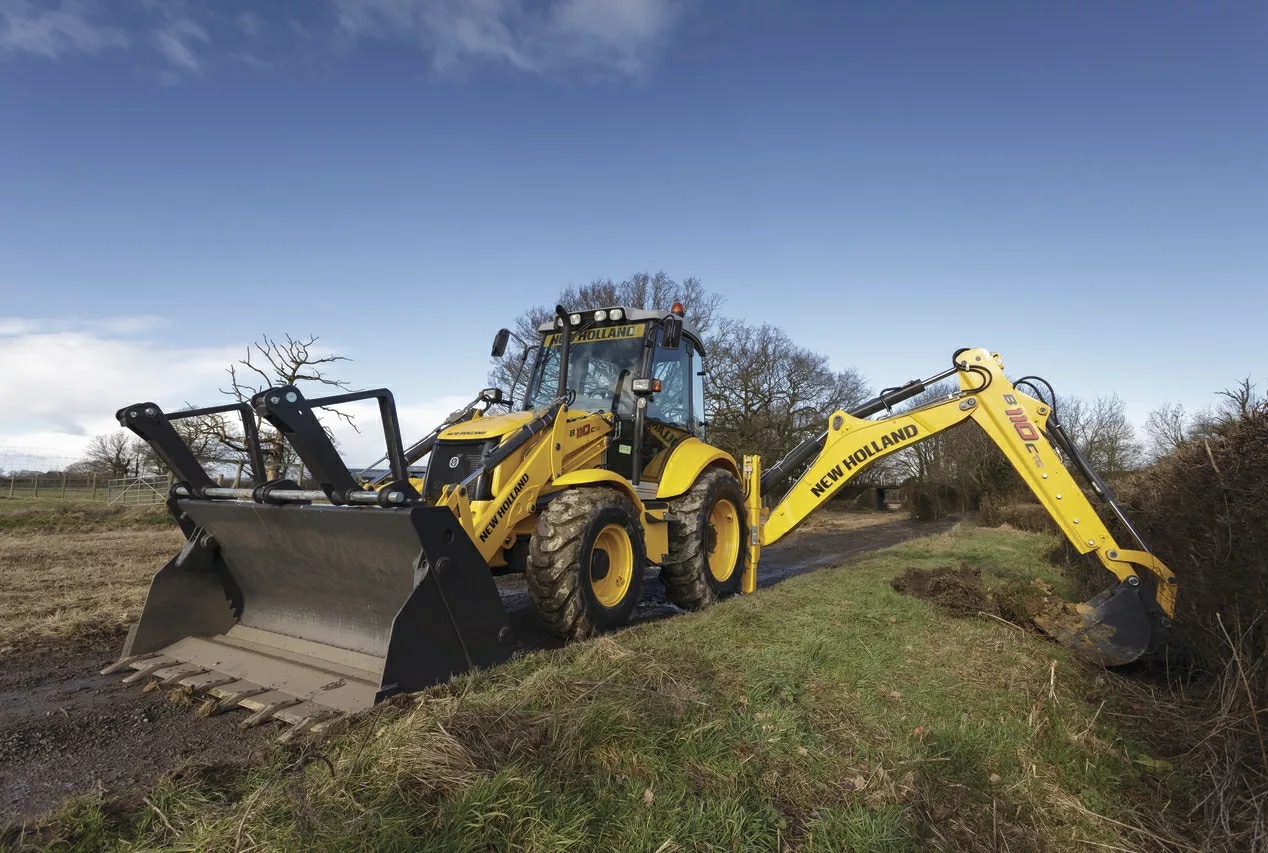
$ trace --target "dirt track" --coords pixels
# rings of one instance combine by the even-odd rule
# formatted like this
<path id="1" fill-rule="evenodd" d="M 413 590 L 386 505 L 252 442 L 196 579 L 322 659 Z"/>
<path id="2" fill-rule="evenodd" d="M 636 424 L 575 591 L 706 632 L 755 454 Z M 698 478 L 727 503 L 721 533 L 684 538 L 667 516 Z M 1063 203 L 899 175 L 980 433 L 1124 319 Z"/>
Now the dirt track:
<path id="1" fill-rule="evenodd" d="M 191 709 L 170 703 L 161 692 L 146 693 L 137 685 L 124 685 L 119 676 L 100 676 L 97 671 L 116 657 L 122 637 L 107 637 L 28 649 L 18 648 L 0 656 L 0 825 L 31 819 L 52 808 L 68 796 L 99 791 L 114 795 L 150 783 L 163 774 L 186 763 L 224 765 L 247 762 L 276 736 L 276 730 L 267 726 L 244 732 L 237 730 L 240 713 L 200 719 Z M 947 530 L 952 521 L 922 523 L 900 518 L 842 516 L 843 522 L 805 530 L 763 551 L 759 587 L 768 587 L 788 577 L 841 561 L 845 557 Z M 498 580 L 522 649 L 553 647 L 559 642 L 543 632 L 534 617 L 520 578 L 511 575 Z M 660 583 L 649 579 L 636 622 L 655 620 L 679 611 L 665 599 Z"/>

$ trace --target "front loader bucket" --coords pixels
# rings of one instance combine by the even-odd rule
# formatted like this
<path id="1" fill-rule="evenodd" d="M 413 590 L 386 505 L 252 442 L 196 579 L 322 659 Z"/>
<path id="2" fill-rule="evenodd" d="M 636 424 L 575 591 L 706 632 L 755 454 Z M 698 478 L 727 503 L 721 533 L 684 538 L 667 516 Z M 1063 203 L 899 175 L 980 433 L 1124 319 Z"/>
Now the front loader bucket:
<path id="1" fill-rule="evenodd" d="M 1105 590 L 1085 603 L 1054 608 L 1033 617 L 1034 623 L 1043 631 L 1084 659 L 1107 666 L 1120 666 L 1136 660 L 1158 642 L 1162 631 L 1160 616 L 1151 613 L 1146 604 L 1148 597 L 1139 586 L 1124 582 Z"/>
<path id="2" fill-rule="evenodd" d="M 194 526 L 185 548 L 155 576 L 146 604 L 126 643 L 122 658 L 111 670 L 133 669 L 132 681 L 155 677 L 163 684 L 182 685 L 216 698 L 220 709 L 241 705 L 256 712 L 243 725 L 278 718 L 307 730 L 340 713 L 361 710 L 394 693 L 419 690 L 476 667 L 491 666 L 508 659 L 512 648 L 507 618 L 488 567 L 450 509 L 422 506 L 403 508 L 349 507 L 177 499 L 172 506 Z"/>

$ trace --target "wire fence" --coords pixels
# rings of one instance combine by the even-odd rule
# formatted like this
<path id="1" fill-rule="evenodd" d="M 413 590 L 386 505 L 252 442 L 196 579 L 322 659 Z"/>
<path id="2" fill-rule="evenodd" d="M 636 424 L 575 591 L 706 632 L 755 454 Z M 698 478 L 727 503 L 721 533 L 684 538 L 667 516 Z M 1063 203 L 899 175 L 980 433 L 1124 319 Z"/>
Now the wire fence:
<path id="1" fill-rule="evenodd" d="M 165 502 L 173 481 L 169 475 L 116 478 L 98 474 L 76 475 L 59 472 L 33 473 L 20 473 L 0 474 L 0 501 L 30 502 L 61 501 L 136 506 L 157 505 Z M 228 486 L 237 485 L 233 476 L 220 475 L 216 477 L 217 485 Z"/>
<path id="2" fill-rule="evenodd" d="M 58 472 L 40 473 L 21 472 L 0 476 L 0 498 L 17 501 L 47 501 L 54 500 L 80 502 L 123 503 L 129 505 L 160 503 L 166 499 L 168 477 L 113 478 L 100 474 L 77 475 Z"/>
<path id="3" fill-rule="evenodd" d="M 61 472 L 81 460 L 81 457 L 68 456 L 58 451 L 39 448 L 0 446 L 0 473 L 7 478 L 10 473 Z"/>

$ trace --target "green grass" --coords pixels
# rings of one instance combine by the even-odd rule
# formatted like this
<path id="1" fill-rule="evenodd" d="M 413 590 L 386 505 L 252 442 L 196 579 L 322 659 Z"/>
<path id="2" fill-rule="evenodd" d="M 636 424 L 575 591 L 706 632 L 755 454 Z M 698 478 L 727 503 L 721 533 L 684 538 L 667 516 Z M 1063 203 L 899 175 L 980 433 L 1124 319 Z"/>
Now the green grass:
<path id="1" fill-rule="evenodd" d="M 887 581 L 908 567 L 978 566 L 988 581 L 1061 580 L 1045 560 L 1054 540 L 1042 535 L 979 529 L 958 529 L 811 574 L 707 611 L 640 627 L 556 652 L 534 654 L 367 713 L 309 752 L 279 749 L 261 766 L 233 775 L 180 773 L 129 806 L 79 800 L 66 806 L 35 837 L 57 849 L 437 850 L 828 851 L 1137 849 L 1156 846 L 1137 830 L 1184 780 L 1148 771 L 1131 759 L 1138 751 L 1101 710 L 1111 677 L 1073 661 L 1056 645 L 992 619 L 953 619 L 929 603 L 896 594 Z"/>

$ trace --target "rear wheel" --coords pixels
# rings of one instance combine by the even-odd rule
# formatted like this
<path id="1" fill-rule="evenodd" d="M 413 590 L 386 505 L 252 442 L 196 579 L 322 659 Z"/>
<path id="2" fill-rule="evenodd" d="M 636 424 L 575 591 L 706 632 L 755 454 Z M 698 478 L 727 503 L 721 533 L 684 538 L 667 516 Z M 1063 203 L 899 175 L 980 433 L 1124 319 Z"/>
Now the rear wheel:
<path id="1" fill-rule="evenodd" d="M 640 597 L 646 558 L 641 524 L 628 497 L 612 488 L 573 488 L 551 501 L 540 515 L 530 543 L 526 574 L 529 595 L 541 619 L 553 633 L 566 639 L 580 639 L 627 624 Z"/>
<path id="2" fill-rule="evenodd" d="M 738 480 L 726 470 L 714 469 L 704 473 L 685 495 L 670 502 L 669 554 L 660 575 L 670 599 L 683 609 L 698 610 L 739 592 L 746 555 L 748 531 L 743 492 Z"/>

